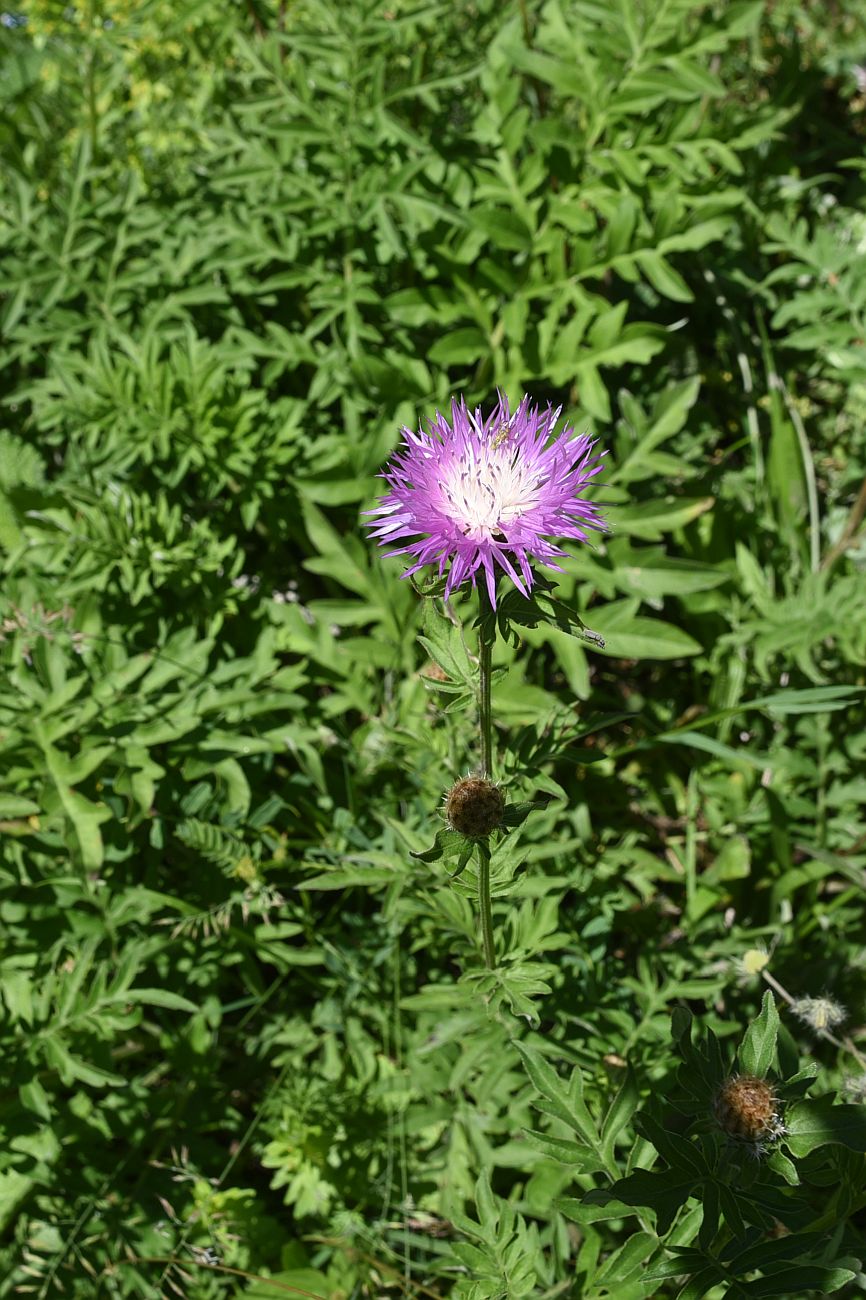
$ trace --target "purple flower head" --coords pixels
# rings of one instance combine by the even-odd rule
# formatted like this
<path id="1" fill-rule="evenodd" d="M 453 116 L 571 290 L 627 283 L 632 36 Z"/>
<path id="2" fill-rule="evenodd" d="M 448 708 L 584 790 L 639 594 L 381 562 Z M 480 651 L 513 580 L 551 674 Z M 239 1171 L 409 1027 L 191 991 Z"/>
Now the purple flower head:
<path id="1" fill-rule="evenodd" d="M 499 393 L 498 405 L 485 420 L 479 408 L 470 414 L 464 400 L 452 400 L 451 422 L 438 412 L 425 432 L 402 429 L 403 443 L 383 475 L 391 489 L 368 514 L 376 516 L 368 525 L 381 546 L 405 541 L 387 554 L 408 554 L 414 561 L 402 576 L 407 577 L 428 564 L 437 563 L 440 578 L 448 568 L 445 597 L 469 577 L 474 588 L 479 570 L 483 573 L 490 599 L 495 608 L 497 564 L 525 597 L 534 583 L 530 558 L 562 572 L 554 558 L 567 554 L 550 539 L 573 538 L 588 542 L 587 529 L 603 530 L 606 526 L 595 503 L 580 498 L 584 488 L 603 467 L 588 435 L 575 435 L 569 426 L 551 438 L 562 408 L 541 410 L 525 397 L 513 414 L 505 397 Z"/>

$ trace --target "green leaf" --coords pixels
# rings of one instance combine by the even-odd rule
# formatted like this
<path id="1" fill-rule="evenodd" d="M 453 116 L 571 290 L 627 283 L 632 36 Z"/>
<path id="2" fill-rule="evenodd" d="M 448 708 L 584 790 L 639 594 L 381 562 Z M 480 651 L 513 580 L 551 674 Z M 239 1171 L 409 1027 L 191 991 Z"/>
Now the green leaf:
<path id="1" fill-rule="evenodd" d="M 532 239 L 532 234 L 522 219 L 512 210 L 491 205 L 478 206 L 467 215 L 471 225 L 488 237 L 495 246 L 508 250 L 521 251 L 529 247 Z"/>
<path id="2" fill-rule="evenodd" d="M 330 1300 L 333 1290 L 325 1274 L 314 1268 L 301 1267 L 280 1271 L 269 1279 L 260 1278 L 245 1286 L 242 1293 L 244 1300 L 285 1300 L 292 1296 L 316 1300 Z"/>
<path id="3" fill-rule="evenodd" d="M 127 1085 L 127 1080 L 122 1076 L 105 1070 L 82 1059 L 70 1051 L 55 1037 L 45 1037 L 42 1044 L 45 1056 L 57 1071 L 65 1084 L 70 1084 L 77 1080 L 97 1088 L 121 1087 Z"/>
<path id="4" fill-rule="evenodd" d="M 612 1159 L 616 1139 L 632 1118 L 639 1101 L 639 1093 L 636 1081 L 631 1069 L 627 1067 L 622 1083 L 611 1103 L 602 1123 L 601 1136 L 603 1147 L 607 1155 Z"/>
<path id="5" fill-rule="evenodd" d="M 793 1260 L 799 1259 L 805 1261 L 804 1257 L 820 1251 L 824 1243 L 822 1233 L 815 1231 L 799 1231 L 785 1235 L 746 1245 L 732 1253 L 731 1259 L 740 1274 L 759 1269 L 769 1272 Z"/>
<path id="6" fill-rule="evenodd" d="M 428 356 L 435 365 L 444 366 L 473 366 L 490 351 L 490 344 L 478 328 L 470 327 L 457 330 L 443 336 L 429 349 Z"/>
<path id="7" fill-rule="evenodd" d="M 688 1172 L 694 1179 L 699 1180 L 709 1173 L 709 1167 L 701 1147 L 696 1143 L 666 1127 L 644 1110 L 636 1117 L 634 1126 L 637 1133 L 649 1140 L 672 1169 Z"/>
<path id="8" fill-rule="evenodd" d="M 572 1139 L 563 1139 L 541 1131 L 524 1128 L 523 1132 L 533 1147 L 547 1156 L 568 1166 L 581 1173 L 591 1173 L 604 1168 L 603 1162 L 597 1153 L 590 1148 Z"/>
<path id="9" fill-rule="evenodd" d="M 830 1144 L 840 1145 L 859 1153 L 866 1153 L 866 1111 L 863 1107 L 852 1104 L 835 1104 L 829 1099 L 799 1101 L 788 1106 L 784 1115 L 786 1130 L 785 1143 L 793 1156 L 802 1158 L 820 1146 Z"/>
<path id="10" fill-rule="evenodd" d="M 852 1269 L 825 1267 L 807 1264 L 798 1264 L 775 1271 L 761 1278 L 739 1284 L 739 1294 L 748 1297 L 794 1296 L 815 1295 L 825 1296 L 832 1293 L 855 1279 L 857 1275 Z"/>
<path id="11" fill-rule="evenodd" d="M 23 1106 L 49 1123 L 52 1119 L 52 1110 L 49 1096 L 35 1075 L 30 1081 L 19 1088 L 19 1096 Z"/>
<path id="12" fill-rule="evenodd" d="M 521 826 L 533 811 L 546 809 L 552 800 L 547 798 L 539 800 L 522 802 L 515 804 L 506 804 L 502 816 L 502 826 L 512 829 Z"/>
<path id="13" fill-rule="evenodd" d="M 614 1198 L 609 1198 L 603 1203 L 595 1203 L 588 1200 L 579 1200 L 569 1197 L 559 1197 L 554 1202 L 554 1208 L 576 1223 L 592 1223 L 627 1217 L 636 1214 L 635 1208 Z"/>
<path id="14" fill-rule="evenodd" d="M 138 1003 L 160 1007 L 169 1010 L 175 1010 L 193 1013 L 199 1009 L 196 1004 L 188 999 L 164 989 L 134 987 L 123 992 L 121 1000 L 130 1004 Z"/>
<path id="15" fill-rule="evenodd" d="M 593 1287 L 619 1288 L 629 1281 L 641 1268 L 643 1263 L 658 1247 L 658 1242 L 655 1236 L 646 1232 L 635 1232 L 623 1244 L 609 1256 L 593 1279 Z"/>
<path id="16" fill-rule="evenodd" d="M 573 1072 L 570 1086 L 566 1086 L 552 1067 L 539 1052 L 523 1043 L 515 1041 L 514 1045 L 522 1059 L 532 1084 L 540 1094 L 541 1100 L 535 1103 L 539 1109 L 563 1122 L 571 1129 L 591 1148 L 598 1149 L 598 1136 L 594 1122 L 584 1102 L 580 1072 L 576 1068 Z"/>
<path id="17" fill-rule="evenodd" d="M 513 588 L 507 591 L 498 602 L 496 613 L 488 612 L 485 622 L 486 630 L 489 635 L 496 625 L 502 637 L 508 640 L 512 624 L 532 628 L 537 627 L 539 623 L 546 623 L 572 635 L 584 639 L 596 648 L 603 648 L 604 640 L 595 632 L 586 627 L 578 615 L 551 594 L 552 585 L 544 576 L 539 574 L 528 598 L 524 597 Z"/>
<path id="18" fill-rule="evenodd" d="M 762 1008 L 759 1015 L 746 1031 L 737 1054 L 740 1068 L 743 1072 L 764 1079 L 772 1064 L 776 1053 L 776 1044 L 779 1027 L 779 1018 L 772 992 L 766 989 L 763 997 Z"/>
<path id="19" fill-rule="evenodd" d="M 699 750 L 721 759 L 734 766 L 743 765 L 754 768 L 762 772 L 768 769 L 772 771 L 774 765 L 767 754 L 757 754 L 744 746 L 736 749 L 712 737 L 696 731 L 677 733 L 664 733 L 654 738 L 656 743 L 683 746 Z"/>
<path id="20" fill-rule="evenodd" d="M 749 702 L 748 708 L 762 708 L 782 714 L 803 714 L 838 710 L 848 708 L 855 703 L 866 688 L 852 684 L 847 686 L 823 686 L 797 689 L 791 688 L 768 695 Z"/>
<path id="21" fill-rule="evenodd" d="M 37 1183 L 37 1179 L 19 1172 L 14 1169 L 8 1169 L 0 1172 L 0 1227 L 4 1230 L 14 1218 L 21 1203 Z"/>
<path id="22" fill-rule="evenodd" d="M 635 615 L 625 619 L 620 611 L 601 606 L 593 610 L 593 622 L 604 638 L 603 645 L 594 647 L 601 653 L 609 657 L 642 660 L 664 660 L 690 657 L 701 653 L 702 648 L 699 642 L 676 626 L 658 619 Z"/>
<path id="23" fill-rule="evenodd" d="M 693 300 L 694 295 L 683 278 L 659 252 L 642 250 L 634 256 L 638 265 L 652 286 L 664 297 L 677 302 L 688 302 Z"/>
<path id="24" fill-rule="evenodd" d="M 647 1171 L 639 1170 L 613 1183 L 610 1189 L 610 1196 L 631 1205 L 649 1207 L 655 1210 L 659 1218 L 659 1232 L 665 1233 L 679 1210 L 691 1195 L 696 1195 L 698 1190 L 693 1171 L 686 1174 L 679 1170 Z"/>
<path id="25" fill-rule="evenodd" d="M 451 621 L 437 611 L 434 600 L 425 601 L 423 618 L 424 632 L 418 639 L 431 658 L 447 675 L 451 683 L 471 692 L 476 689 L 476 676 L 460 631 Z M 436 686 L 436 681 L 431 679 L 429 685 Z"/>
<path id="26" fill-rule="evenodd" d="M 443 857 L 462 856 L 467 844 L 467 837 L 448 827 L 442 827 L 437 832 L 433 844 L 429 849 L 422 851 L 410 851 L 410 856 L 426 863 L 432 863 L 438 861 Z M 469 841 L 470 848 L 473 841 Z"/>
<path id="27" fill-rule="evenodd" d="M 692 593 L 710 590 L 730 581 L 730 575 L 723 570 L 691 561 L 667 556 L 662 547 L 632 547 L 623 539 L 617 539 L 609 544 L 608 551 L 613 567 L 613 581 L 626 594 L 639 596 L 643 600 L 657 601 L 669 596 L 685 597 Z"/>
<path id="28" fill-rule="evenodd" d="M 683 527 L 714 507 L 715 501 L 713 497 L 690 498 L 676 497 L 666 497 L 628 506 L 612 507 L 611 520 L 618 534 L 635 536 L 657 541 L 663 534 Z"/>
<path id="29" fill-rule="evenodd" d="M 704 1300 L 713 1287 L 723 1280 L 723 1275 L 719 1265 L 714 1264 L 701 1269 L 688 1279 L 681 1289 L 677 1293 L 676 1300 Z"/>
<path id="30" fill-rule="evenodd" d="M 52 778 L 63 809 L 70 821 L 79 849 L 83 866 L 88 870 L 98 870 L 102 865 L 104 853 L 102 837 L 98 827 L 112 817 L 110 809 L 104 805 L 95 804 L 68 784 L 70 764 L 66 757 L 49 742 L 44 725 L 38 721 L 34 727 L 34 735 L 42 750 L 47 768 Z M 109 747 L 100 747 L 97 753 L 97 761 L 101 761 Z M 87 763 L 80 755 L 78 765 Z"/>
<path id="31" fill-rule="evenodd" d="M 40 805 L 31 799 L 20 796 L 0 794 L 0 820 L 24 818 L 40 814 Z"/>
<path id="32" fill-rule="evenodd" d="M 767 469 L 767 482 L 774 501 L 780 528 L 785 530 L 793 537 L 801 537 L 803 533 L 803 518 L 807 517 L 808 503 L 806 483 L 801 452 L 794 426 L 782 413 L 782 403 L 778 391 L 773 391 L 774 414 Z"/>
<path id="33" fill-rule="evenodd" d="M 790 1185 L 794 1186 L 799 1185 L 800 1179 L 795 1165 L 779 1149 L 770 1152 L 763 1158 L 766 1166 L 781 1177 Z"/>

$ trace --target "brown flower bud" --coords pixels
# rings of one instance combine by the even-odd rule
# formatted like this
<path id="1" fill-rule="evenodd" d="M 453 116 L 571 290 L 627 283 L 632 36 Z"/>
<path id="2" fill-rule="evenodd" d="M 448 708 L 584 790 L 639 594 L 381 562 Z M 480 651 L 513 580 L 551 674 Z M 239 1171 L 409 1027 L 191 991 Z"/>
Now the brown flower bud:
<path id="1" fill-rule="evenodd" d="M 485 838 L 503 822 L 504 800 L 501 789 L 485 778 L 470 776 L 458 781 L 446 795 L 445 810 L 448 821 L 452 829 L 469 838 Z"/>
<path id="2" fill-rule="evenodd" d="M 784 1129 L 779 1110 L 779 1103 L 771 1084 L 764 1079 L 749 1075 L 739 1075 L 729 1079 L 721 1086 L 714 1100 L 714 1113 L 721 1128 L 730 1137 L 760 1146 L 764 1142 L 780 1136 Z"/>

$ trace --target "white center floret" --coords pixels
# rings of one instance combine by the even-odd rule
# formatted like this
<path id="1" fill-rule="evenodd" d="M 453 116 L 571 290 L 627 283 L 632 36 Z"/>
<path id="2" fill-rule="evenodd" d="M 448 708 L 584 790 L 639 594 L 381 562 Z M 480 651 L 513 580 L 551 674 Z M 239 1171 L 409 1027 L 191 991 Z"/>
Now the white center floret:
<path id="1" fill-rule="evenodd" d="M 508 440 L 494 440 L 471 446 L 466 453 L 443 471 L 441 489 L 449 515 L 465 535 L 475 540 L 487 540 L 538 505 L 541 480 L 536 467 L 527 464 L 513 448 L 508 446 Z"/>

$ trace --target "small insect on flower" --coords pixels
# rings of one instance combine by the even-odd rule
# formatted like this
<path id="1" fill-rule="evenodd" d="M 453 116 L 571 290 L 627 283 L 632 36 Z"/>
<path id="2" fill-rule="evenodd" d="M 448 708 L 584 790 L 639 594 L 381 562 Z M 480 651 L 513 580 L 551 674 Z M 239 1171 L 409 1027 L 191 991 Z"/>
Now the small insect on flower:
<path id="1" fill-rule="evenodd" d="M 471 839 L 481 839 L 487 837 L 502 824 L 504 808 L 504 797 L 499 787 L 485 778 L 470 776 L 458 781 L 445 796 L 445 811 L 448 822 L 452 829 Z"/>
<path id="2" fill-rule="evenodd" d="M 766 1080 L 750 1075 L 737 1075 L 726 1080 L 715 1096 L 713 1107 L 716 1119 L 721 1129 L 731 1138 L 751 1145 L 758 1154 L 762 1151 L 765 1143 L 779 1137 L 785 1131 L 780 1112 L 778 1099 L 771 1084 Z"/>
<path id="3" fill-rule="evenodd" d="M 534 583 L 530 559 L 561 571 L 556 559 L 565 555 L 554 539 L 590 540 L 589 531 L 606 529 L 598 506 L 581 495 L 603 467 L 593 440 L 567 426 L 554 435 L 561 408 L 531 406 L 526 396 L 513 413 L 506 398 L 500 394 L 496 408 L 485 419 L 479 407 L 470 414 L 464 400 L 453 399 L 450 422 L 439 412 L 428 424 L 427 432 L 402 429 L 404 443 L 382 475 L 391 489 L 368 514 L 374 517 L 367 525 L 382 546 L 401 542 L 388 555 L 408 555 L 413 561 L 402 576 L 407 577 L 429 564 L 436 564 L 440 578 L 447 572 L 445 598 L 468 578 L 474 587 L 481 573 L 494 608 L 496 603 L 496 580 L 500 569 L 526 597 Z"/>

